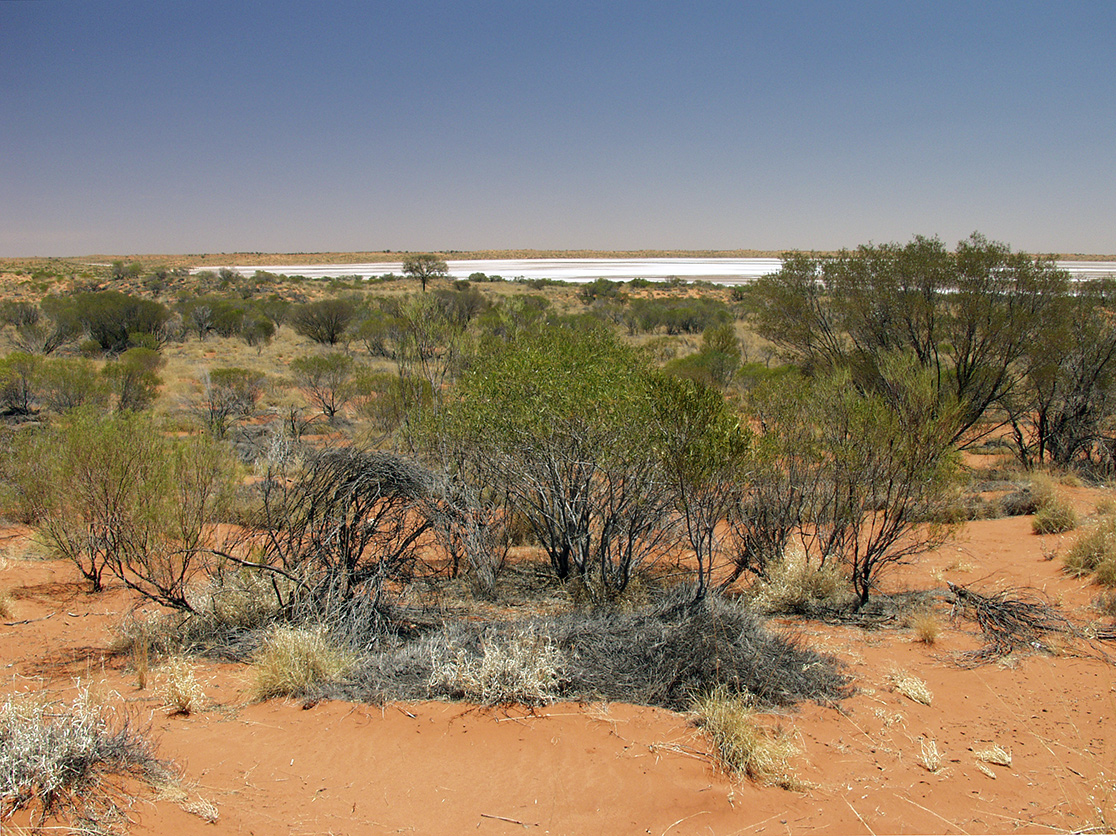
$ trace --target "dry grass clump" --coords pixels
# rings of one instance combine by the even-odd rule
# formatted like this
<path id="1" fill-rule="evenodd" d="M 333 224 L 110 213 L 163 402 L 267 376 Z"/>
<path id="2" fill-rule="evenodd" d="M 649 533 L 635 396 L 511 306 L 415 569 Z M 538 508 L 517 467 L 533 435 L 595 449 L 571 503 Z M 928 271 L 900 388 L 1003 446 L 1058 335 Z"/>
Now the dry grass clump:
<path id="1" fill-rule="evenodd" d="M 729 774 L 790 790 L 803 791 L 807 785 L 796 776 L 790 766 L 790 761 L 801 754 L 801 750 L 792 735 L 781 728 L 772 729 L 758 722 L 750 695 L 732 694 L 719 687 L 712 692 L 693 700 L 692 709 L 695 719 L 712 741 L 716 762 Z"/>
<path id="2" fill-rule="evenodd" d="M 10 619 L 14 617 L 13 599 L 9 590 L 0 587 L 0 619 Z"/>
<path id="3" fill-rule="evenodd" d="M 894 691 L 914 701 L 926 706 L 930 706 L 933 699 L 932 693 L 924 681 L 904 670 L 898 669 L 887 677 L 888 682 Z"/>
<path id="4" fill-rule="evenodd" d="M 1032 476 L 1031 489 L 1035 505 L 1032 529 L 1035 534 L 1041 535 L 1066 532 L 1076 528 L 1078 521 L 1077 514 L 1072 504 L 1049 475 L 1040 473 Z"/>
<path id="5" fill-rule="evenodd" d="M 431 689 L 487 705 L 519 704 L 540 705 L 555 701 L 558 697 L 565 673 L 565 662 L 561 653 L 550 638 L 534 630 L 509 637 L 499 637 L 492 632 L 482 639 L 480 655 L 439 643 L 431 646 L 431 672 L 429 682 Z"/>
<path id="6" fill-rule="evenodd" d="M 252 682 L 251 691 L 254 699 L 263 700 L 278 696 L 307 696 L 323 685 L 340 680 L 354 668 L 357 660 L 354 654 L 333 644 L 321 628 L 274 627 L 266 636 L 254 657 L 251 666 Z"/>
<path id="7" fill-rule="evenodd" d="M 931 610 L 923 610 L 910 617 L 908 624 L 914 634 L 915 641 L 928 645 L 935 644 L 942 631 L 942 624 L 936 613 Z"/>
<path id="8" fill-rule="evenodd" d="M 204 688 L 197 682 L 192 666 L 183 656 L 173 656 L 166 663 L 161 673 L 158 693 L 164 704 L 164 708 L 170 716 L 180 715 L 187 716 L 200 709 L 205 697 Z"/>
<path id="9" fill-rule="evenodd" d="M 164 780 L 170 775 L 166 767 L 155 758 L 153 746 L 147 738 L 132 729 L 126 717 L 120 717 L 108 707 L 95 703 L 85 686 L 69 706 L 23 695 L 9 696 L 0 707 L 0 821 L 22 808 L 37 809 L 39 825 L 54 815 L 86 830 L 101 830 L 106 823 L 120 819 L 127 800 L 119 796 L 118 782 L 105 780 L 115 776 L 129 776 L 151 781 Z"/>
<path id="10" fill-rule="evenodd" d="M 752 586 L 750 601 L 752 607 L 763 613 L 809 614 L 825 608 L 838 608 L 851 598 L 851 587 L 848 579 L 833 560 L 820 565 L 810 562 L 802 553 L 789 553 L 780 560 L 769 565 L 765 577 L 759 580 Z"/>
<path id="11" fill-rule="evenodd" d="M 1063 565 L 1066 572 L 1076 577 L 1083 577 L 1095 572 L 1097 581 L 1107 586 L 1116 586 L 1116 516 L 1102 518 L 1095 526 L 1079 535 L 1063 557 Z"/>
<path id="12" fill-rule="evenodd" d="M 1010 751 L 997 744 L 992 744 L 984 747 L 974 749 L 973 752 L 977 760 L 984 763 L 990 763 L 1006 767 L 1012 766 L 1012 756 Z"/>
<path id="13" fill-rule="evenodd" d="M 941 771 L 943 764 L 942 756 L 937 747 L 936 741 L 932 739 L 920 738 L 920 745 L 921 750 L 919 761 L 922 766 L 930 772 L 936 774 Z"/>

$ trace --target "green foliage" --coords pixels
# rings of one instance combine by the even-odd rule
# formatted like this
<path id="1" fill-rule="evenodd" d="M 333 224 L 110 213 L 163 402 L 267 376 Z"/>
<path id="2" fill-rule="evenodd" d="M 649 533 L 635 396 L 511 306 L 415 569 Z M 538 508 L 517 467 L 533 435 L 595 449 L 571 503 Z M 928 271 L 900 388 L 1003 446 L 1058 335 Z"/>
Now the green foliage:
<path id="1" fill-rule="evenodd" d="M 45 312 L 71 332 L 85 334 L 97 343 L 104 352 L 119 353 L 134 345 L 134 335 L 147 334 L 159 340 L 169 314 L 164 306 L 151 300 L 137 298 L 117 291 L 96 291 L 79 293 L 66 297 L 48 297 L 41 303 Z"/>
<path id="2" fill-rule="evenodd" d="M 955 440 L 962 440 L 992 405 L 1014 391 L 1026 370 L 1026 354 L 1046 336 L 1067 292 L 1067 276 L 1051 261 L 1028 256 L 974 234 L 949 253 L 938 239 L 918 237 L 908 244 L 866 245 L 827 259 L 794 252 L 784 257 L 782 270 L 758 280 L 751 289 L 760 333 L 810 370 L 847 369 L 858 387 L 887 394 L 882 367 L 887 356 L 906 353 L 933 375 L 940 405 L 960 404 Z"/>
<path id="3" fill-rule="evenodd" d="M 729 323 L 733 320 L 732 313 L 724 303 L 718 300 L 704 297 L 691 298 L 635 299 L 630 304 L 629 331 L 653 332 L 661 329 L 670 335 L 703 333 L 708 328 Z"/>
<path id="4" fill-rule="evenodd" d="M 107 381 L 101 376 L 93 363 L 83 358 L 52 358 L 43 363 L 40 377 L 41 399 L 45 406 L 55 412 L 64 413 L 88 405 L 102 410 L 107 407 L 109 395 Z"/>
<path id="5" fill-rule="evenodd" d="M 668 373 L 677 377 L 693 380 L 711 386 L 724 387 L 731 381 L 740 363 L 740 349 L 734 326 L 730 322 L 725 324 L 708 328 L 703 332 L 703 348 L 697 353 L 670 361 L 665 368 Z"/>
<path id="6" fill-rule="evenodd" d="M 81 409 L 57 426 L 29 438 L 19 452 L 23 459 L 24 495 L 34 497 L 39 504 L 35 514 L 38 536 L 56 553 L 74 562 L 96 591 L 101 590 L 105 570 L 143 594 L 173 608 L 189 609 L 188 588 L 204 553 L 204 526 L 215 519 L 226 501 L 230 469 L 221 451 L 203 439 L 167 439 L 149 417 L 133 412 L 104 417 Z"/>
<path id="7" fill-rule="evenodd" d="M 335 345 L 343 340 L 349 327 L 356 315 L 356 305 L 348 299 L 334 298 L 307 303 L 296 307 L 290 315 L 290 320 L 297 333 L 323 345 Z"/>
<path id="8" fill-rule="evenodd" d="M 955 412 L 941 410 L 932 379 L 908 365 L 892 361 L 885 368 L 891 396 L 859 393 L 841 373 L 824 380 L 786 378 L 752 391 L 748 410 L 762 430 L 757 441 L 757 456 L 749 488 L 733 521 L 738 571 L 751 571 L 765 577 L 770 563 L 782 559 L 793 537 L 808 561 L 841 560 L 847 567 L 861 607 L 866 603 L 882 569 L 941 544 L 951 531 L 947 523 L 922 523 L 947 518 L 940 508 L 950 500 L 958 477 L 957 457 L 951 441 L 958 418 Z"/>
<path id="9" fill-rule="evenodd" d="M 737 503 L 750 474 L 752 454 L 752 434 L 728 408 L 722 394 L 698 382 L 659 376 L 651 379 L 654 422 L 647 430 L 659 452 L 665 473 L 671 482 L 677 511 L 684 524 L 686 538 L 698 564 L 698 595 L 703 594 L 722 547 L 725 521 Z"/>
<path id="10" fill-rule="evenodd" d="M 338 413 L 355 394 L 353 387 L 354 362 L 351 356 L 337 351 L 324 354 L 310 355 L 292 360 L 290 367 L 297 383 L 309 402 L 320 410 L 332 422 Z"/>
<path id="11" fill-rule="evenodd" d="M 444 408 L 449 414 L 437 428 L 442 437 L 436 444 L 453 448 L 471 478 L 507 495 L 512 508 L 525 518 L 548 554 L 558 578 L 580 577 L 595 598 L 611 598 L 624 590 L 635 568 L 659 550 L 666 539 L 668 502 L 658 457 L 646 439 L 646 428 L 653 417 L 647 362 L 604 330 L 577 331 L 553 327 L 519 334 L 513 341 L 491 343 L 472 363 Z"/>
<path id="12" fill-rule="evenodd" d="M 36 402 L 42 363 L 41 357 L 23 352 L 13 352 L 0 361 L 0 409 L 10 414 L 26 415 L 31 413 Z"/>
<path id="13" fill-rule="evenodd" d="M 102 371 L 116 400 L 116 408 L 120 411 L 138 411 L 148 408 L 155 400 L 162 381 L 157 372 L 166 362 L 159 352 L 146 348 L 131 348 L 124 352 L 116 359 L 109 362 L 103 367 Z"/>

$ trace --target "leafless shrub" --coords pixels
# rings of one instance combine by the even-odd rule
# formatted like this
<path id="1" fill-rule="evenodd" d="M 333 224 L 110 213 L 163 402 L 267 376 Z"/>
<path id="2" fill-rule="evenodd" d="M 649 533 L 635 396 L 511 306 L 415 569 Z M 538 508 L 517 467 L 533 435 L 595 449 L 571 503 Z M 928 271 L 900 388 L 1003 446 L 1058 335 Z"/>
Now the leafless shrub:
<path id="1" fill-rule="evenodd" d="M 1076 635 L 1073 625 L 1053 607 L 1028 592 L 1007 590 L 986 595 L 952 583 L 947 583 L 953 597 L 952 612 L 953 617 L 963 617 L 976 623 L 985 639 L 985 646 L 961 656 L 962 665 L 975 666 L 999 659 L 1017 650 L 1025 648 L 1042 649 L 1050 635 Z"/>

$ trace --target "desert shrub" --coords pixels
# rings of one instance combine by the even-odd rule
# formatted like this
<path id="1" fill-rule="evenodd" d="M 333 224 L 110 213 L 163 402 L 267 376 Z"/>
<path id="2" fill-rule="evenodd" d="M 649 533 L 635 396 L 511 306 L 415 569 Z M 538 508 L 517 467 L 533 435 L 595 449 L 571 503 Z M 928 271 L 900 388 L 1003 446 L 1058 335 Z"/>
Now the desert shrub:
<path id="1" fill-rule="evenodd" d="M 1116 560 L 1111 558 L 1101 562 L 1097 567 L 1095 571 L 1096 581 L 1100 584 L 1107 587 L 1116 587 Z"/>
<path id="2" fill-rule="evenodd" d="M 312 302 L 297 306 L 289 316 L 290 321 L 297 333 L 323 345 L 335 345 L 343 340 L 349 327 L 356 315 L 356 306 L 351 300 L 334 298 Z"/>
<path id="3" fill-rule="evenodd" d="M 806 785 L 795 776 L 790 766 L 790 760 L 801 754 L 801 748 L 790 734 L 781 728 L 772 729 L 758 722 L 749 696 L 733 694 L 719 688 L 694 699 L 690 709 L 696 721 L 713 743 L 715 760 L 725 772 L 736 777 L 746 777 L 756 782 L 778 786 L 790 790 L 802 790 Z"/>
<path id="4" fill-rule="evenodd" d="M 333 421 L 339 412 L 356 394 L 353 384 L 354 362 L 352 357 L 339 351 L 325 354 L 300 357 L 291 361 L 290 367 L 297 384 L 310 404 L 318 408 L 327 419 Z"/>
<path id="5" fill-rule="evenodd" d="M 485 705 L 513 704 L 540 705 L 558 700 L 565 666 L 561 653 L 549 638 L 531 629 L 508 636 L 491 630 L 481 637 L 479 652 L 438 642 L 431 644 L 431 665 L 430 688 L 435 693 L 445 693 L 454 698 L 463 698 Z"/>
<path id="6" fill-rule="evenodd" d="M 413 459 L 390 453 L 347 447 L 322 451 L 271 469 L 260 485 L 261 497 L 257 524 L 266 534 L 255 558 L 247 562 L 226 553 L 227 558 L 272 576 L 278 605 L 293 618 L 320 622 L 330 617 L 330 612 L 360 597 L 379 602 L 387 585 L 404 586 L 425 570 L 420 554 L 432 526 L 428 503 L 434 483 L 434 475 Z"/>
<path id="7" fill-rule="evenodd" d="M 1032 528 L 1035 534 L 1042 535 L 1056 533 L 1062 533 L 1073 530 L 1077 525 L 1077 515 L 1072 505 L 1065 501 L 1061 501 L 1056 504 L 1045 506 L 1038 511 L 1032 521 Z"/>
<path id="8" fill-rule="evenodd" d="M 24 472 L 27 485 L 22 494 L 39 504 L 34 510 L 38 535 L 54 553 L 73 561 L 98 592 L 106 569 L 146 596 L 173 608 L 188 609 L 187 588 L 201 566 L 205 552 L 204 527 L 218 516 L 226 498 L 231 467 L 222 450 L 200 438 L 166 439 L 149 417 L 132 413 L 103 417 L 81 409 L 63 423 L 27 440 L 20 453 L 27 463 Z"/>
<path id="9" fill-rule="evenodd" d="M 846 695 L 846 681 L 829 659 L 797 645 L 790 639 L 767 631 L 754 615 L 715 594 L 693 603 L 693 591 L 681 588 L 654 605 L 629 613 L 601 612 L 552 618 L 544 629 L 553 638 L 567 660 L 570 693 L 581 698 L 615 700 L 683 710 L 693 695 L 722 685 L 733 693 L 750 693 L 762 705 L 787 705 L 805 699 L 820 701 L 838 700 Z"/>
<path id="10" fill-rule="evenodd" d="M 361 660 L 345 680 L 325 692 L 341 699 L 379 701 L 465 695 L 467 686 L 472 699 L 515 693 L 532 702 L 544 699 L 612 700 L 684 710 L 693 694 L 724 686 L 730 693 L 749 694 L 761 705 L 787 705 L 806 699 L 825 702 L 843 699 L 849 692 L 848 683 L 835 660 L 801 648 L 787 638 L 767 631 L 753 615 L 713 594 L 696 602 L 692 589 L 681 589 L 657 598 L 640 609 L 627 612 L 574 610 L 558 616 L 488 624 L 462 621 L 440 627 L 417 639 L 397 631 L 381 630 L 376 640 L 362 647 Z M 516 672 L 510 659 L 519 656 L 530 673 Z"/>
<path id="11" fill-rule="evenodd" d="M 137 337 L 146 334 L 161 340 L 161 330 L 170 316 L 165 306 L 151 300 L 138 298 L 116 291 L 80 292 L 68 297 L 49 297 L 41 303 L 45 312 L 58 322 L 65 324 L 76 332 L 83 332 L 105 352 L 118 353 L 136 344 Z"/>
<path id="12" fill-rule="evenodd" d="M 117 411 L 138 411 L 148 408 L 155 400 L 162 381 L 157 372 L 165 363 L 165 359 L 156 351 L 150 348 L 136 347 L 124 351 L 117 359 L 106 364 L 102 371 L 116 400 Z"/>
<path id="13" fill-rule="evenodd" d="M 202 397 L 195 407 L 207 429 L 216 439 L 224 438 L 235 420 L 250 418 L 255 412 L 256 406 L 264 392 L 266 377 L 262 372 L 236 367 L 221 367 L 204 372 L 201 379 Z"/>
<path id="14" fill-rule="evenodd" d="M 93 363 L 84 358 L 53 358 L 43 364 L 41 378 L 41 399 L 46 407 L 56 412 L 67 412 L 89 404 L 103 410 L 107 405 L 109 392 L 105 379 L 101 377 Z"/>
<path id="15" fill-rule="evenodd" d="M 0 410 L 6 413 L 24 415 L 31 413 L 36 405 L 38 398 L 43 357 L 22 352 L 13 352 L 0 360 Z"/>
<path id="16" fill-rule="evenodd" d="M 653 419 L 649 369 L 644 359 L 600 327 L 585 332 L 552 327 L 536 332 L 524 331 L 513 341 L 495 341 L 474 360 L 437 417 L 430 448 L 441 450 L 457 476 L 506 496 L 509 506 L 524 517 L 547 553 L 557 578 L 564 581 L 578 575 L 595 599 L 604 600 L 621 593 L 640 564 L 653 559 L 666 547 L 671 498 L 657 451 L 647 441 L 645 429 Z"/>
<path id="17" fill-rule="evenodd" d="M 155 758 L 154 747 L 146 737 L 132 728 L 128 718 L 92 701 L 87 688 L 83 688 L 70 705 L 60 705 L 27 696 L 8 696 L 0 707 L 0 820 L 23 808 L 38 809 L 40 825 L 53 815 L 77 824 L 111 815 L 120 815 L 118 791 L 105 784 L 120 777 L 136 777 L 151 781 L 167 777 L 167 767 Z"/>
<path id="18" fill-rule="evenodd" d="M 352 653 L 333 644 L 322 629 L 307 627 L 275 627 L 268 633 L 253 659 L 251 667 L 252 684 L 251 688 L 254 699 L 263 700 L 278 696 L 309 696 L 322 686 L 342 678 L 356 665 L 356 659 Z"/>

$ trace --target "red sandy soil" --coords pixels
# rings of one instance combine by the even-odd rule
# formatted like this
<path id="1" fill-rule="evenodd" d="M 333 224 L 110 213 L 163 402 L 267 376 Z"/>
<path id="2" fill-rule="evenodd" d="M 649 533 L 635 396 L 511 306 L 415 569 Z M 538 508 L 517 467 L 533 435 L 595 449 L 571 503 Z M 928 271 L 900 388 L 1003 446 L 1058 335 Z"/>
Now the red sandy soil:
<path id="1" fill-rule="evenodd" d="M 733 780 L 713 768 L 707 739 L 680 713 L 625 705 L 558 704 L 539 710 L 492 710 L 445 702 L 371 706 L 326 701 L 308 709 L 293 701 L 249 702 L 243 666 L 196 662 L 208 704 L 190 717 L 167 717 L 152 685 L 140 692 L 127 660 L 109 653 L 112 631 L 136 601 L 122 589 L 91 596 L 69 564 L 35 559 L 24 530 L 9 528 L 0 533 L 0 588 L 12 592 L 12 614 L 0 628 L 3 691 L 42 690 L 68 700 L 78 678 L 150 724 L 162 757 L 173 759 L 181 773 L 180 788 L 158 794 L 142 789 L 128 812 L 133 833 L 339 834 L 422 833 L 654 834 L 925 833 L 1057 832 L 1110 829 L 1116 818 L 1116 668 L 1099 657 L 1104 649 L 1081 642 L 1056 654 L 1034 652 L 968 671 L 955 664 L 955 654 L 980 646 L 971 625 L 941 615 L 945 630 L 932 647 L 918 642 L 908 629 L 864 630 L 798 621 L 775 625 L 846 662 L 860 692 L 835 708 L 808 704 L 770 721 L 794 730 L 804 750 L 795 770 L 812 788 L 800 793 Z M 1043 555 L 1074 537 L 1035 537 L 1027 517 L 969 523 L 955 542 L 890 578 L 893 587 L 944 588 L 943 578 L 984 591 L 1013 587 L 1041 589 L 1078 624 L 1096 619 L 1089 606 L 1098 588 L 1060 574 L 1060 563 Z M 887 676 L 900 668 L 925 680 L 934 696 L 931 707 L 894 693 Z M 978 768 L 974 750 L 993 742 L 1012 752 L 1012 765 Z M 923 740 L 935 742 L 945 766 L 935 775 L 919 764 Z M 1078 509 L 1088 515 L 1106 491 L 1076 489 Z"/>

